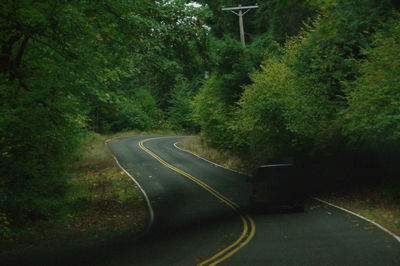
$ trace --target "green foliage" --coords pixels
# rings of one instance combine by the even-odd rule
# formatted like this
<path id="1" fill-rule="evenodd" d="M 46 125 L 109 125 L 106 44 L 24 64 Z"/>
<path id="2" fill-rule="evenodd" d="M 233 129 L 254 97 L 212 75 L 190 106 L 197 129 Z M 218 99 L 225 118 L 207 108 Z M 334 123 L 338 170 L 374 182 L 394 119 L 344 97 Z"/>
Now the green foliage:
<path id="1" fill-rule="evenodd" d="M 8 218 L 4 213 L 0 213 L 0 238 L 5 239 L 9 238 L 12 234 L 12 232 L 10 229 L 10 222 Z"/>
<path id="2" fill-rule="evenodd" d="M 33 219 L 49 217 L 52 213 L 61 208 L 62 204 L 60 200 L 66 189 L 65 178 L 67 170 L 74 159 L 79 141 L 79 137 L 82 133 L 81 124 L 85 122 L 78 116 L 68 115 L 76 110 L 76 104 L 71 96 L 69 103 L 64 101 L 63 96 L 53 96 L 46 89 L 36 88 L 38 91 L 30 92 L 14 88 L 12 96 L 2 90 L 2 99 L 7 100 L 1 105 L 0 126 L 1 137 L 0 142 L 0 151 L 2 175 L 1 183 L 3 188 L 1 192 L 0 209 L 7 213 L 11 213 L 16 223 L 26 219 Z"/>
<path id="3" fill-rule="evenodd" d="M 48 219 L 62 209 L 66 186 L 66 176 L 67 170 L 75 159 L 76 152 L 85 121 L 85 109 L 82 104 L 81 95 L 85 93 L 85 88 L 89 93 L 93 90 L 88 88 L 88 83 L 94 80 L 86 66 L 92 64 L 100 68 L 106 65 L 100 62 L 102 46 L 98 44 L 98 56 L 94 56 L 92 51 L 97 29 L 80 10 L 69 3 L 22 1 L 14 5 L 9 1 L 2 10 L 0 24 L 5 29 L 0 36 L 0 44 L 2 49 L 0 78 L 1 98 L 0 135 L 2 184 L 0 208 L 14 224 L 20 224 L 27 220 Z"/>
<path id="4" fill-rule="evenodd" d="M 254 147 L 261 143 L 263 136 L 261 127 L 257 129 L 258 135 L 255 139 L 247 138 L 247 130 L 252 131 L 252 128 L 246 128 L 257 124 L 255 116 L 252 122 L 246 120 L 242 122 L 242 118 L 252 116 L 240 112 L 238 119 L 234 118 L 233 112 L 237 107 L 237 103 L 240 99 L 243 92 L 243 87 L 251 83 L 249 73 L 257 71 L 259 65 L 263 60 L 265 51 L 271 56 L 280 54 L 278 43 L 283 41 L 286 37 L 297 33 L 302 26 L 302 22 L 314 13 L 315 7 L 306 1 L 269 1 L 259 3 L 259 8 L 248 13 L 245 18 L 246 44 L 244 50 L 238 39 L 237 16 L 225 11 L 221 11 L 221 6 L 234 6 L 238 4 L 247 5 L 248 2 L 223 0 L 219 1 L 198 1 L 206 4 L 214 15 L 207 20 L 213 34 L 210 39 L 212 69 L 214 76 L 200 91 L 195 103 L 202 133 L 208 141 L 215 145 L 226 149 L 234 147 L 239 150 L 251 146 L 253 150 L 252 154 L 262 157 L 268 152 L 256 152 Z M 238 135 L 234 137 L 229 136 L 234 129 Z M 230 127 L 232 119 L 238 124 Z M 271 151 L 270 156 L 278 151 Z M 217 97 L 218 101 L 211 97 Z M 256 92 L 254 98 L 258 97 Z"/>
<path id="5" fill-rule="evenodd" d="M 192 81 L 195 82 L 199 77 L 204 75 L 205 65 L 207 64 L 208 54 L 207 30 L 204 26 L 204 22 L 207 12 L 204 8 L 197 8 L 184 4 L 188 1 L 178 0 L 172 1 L 155 1 L 154 7 L 150 16 L 153 22 L 153 26 L 149 31 L 148 36 L 141 36 L 146 45 L 139 51 L 139 55 L 135 64 L 135 73 L 130 77 L 139 87 L 143 87 L 152 92 L 152 93 L 159 103 L 160 107 L 165 111 L 169 105 L 169 94 L 177 81 L 177 77 L 182 76 L 190 81 L 190 89 L 193 90 Z"/>
<path id="6" fill-rule="evenodd" d="M 48 219 L 63 209 L 68 173 L 76 160 L 81 138 L 88 128 L 104 132 L 132 129 L 157 129 L 166 117 L 162 113 L 169 101 L 168 97 L 178 75 L 192 81 L 190 88 L 192 90 L 199 76 L 203 74 L 207 31 L 203 26 L 204 9 L 186 6 L 184 1 L 170 1 L 136 0 L 87 2 L 83 1 L 40 1 L 25 0 L 4 2 L 0 14 L 0 50 L 0 167 L 1 171 L 0 210 L 13 225 L 24 223 L 28 220 Z"/>
<path id="7" fill-rule="evenodd" d="M 217 81 L 215 75 L 205 82 L 205 83 L 196 96 L 193 102 L 194 116 L 195 119 L 199 124 L 202 130 L 201 133 L 204 138 L 213 146 L 223 149 L 227 149 L 231 147 L 232 139 L 232 133 L 230 129 L 230 125 L 232 120 L 232 114 L 233 108 L 224 101 L 225 96 L 219 86 L 221 86 L 219 82 Z"/>
<path id="8" fill-rule="evenodd" d="M 190 89 L 189 82 L 183 77 L 178 77 L 175 87 L 171 90 L 168 110 L 168 114 L 169 120 L 172 125 L 172 129 L 179 131 L 193 132 L 197 131 L 197 126 L 196 122 L 193 117 L 193 107 L 191 103 L 193 99 L 193 93 Z"/>
<path id="9" fill-rule="evenodd" d="M 398 116 L 398 100 L 399 68 L 397 54 L 399 54 L 398 17 L 395 21 L 387 22 L 393 15 L 389 1 L 336 1 L 332 2 L 326 1 L 321 9 L 322 15 L 310 26 L 305 29 L 297 36 L 289 38 L 278 52 L 266 53 L 267 58 L 260 70 L 251 76 L 253 84 L 244 86 L 244 91 L 238 103 L 239 107 L 234 116 L 236 123 L 232 126 L 236 148 L 250 154 L 253 160 L 261 162 L 301 160 L 310 156 L 324 163 L 324 168 L 333 169 L 332 160 L 343 171 L 352 171 L 352 178 L 356 179 L 358 175 L 365 180 L 373 176 L 376 181 L 376 169 L 385 165 L 385 172 L 380 174 L 382 178 L 396 172 L 394 162 L 399 149 L 396 141 L 399 137 Z M 359 171 L 367 165 L 374 171 Z"/>
<path id="10" fill-rule="evenodd" d="M 131 130 L 129 129 L 147 130 L 157 128 L 161 119 L 160 111 L 154 98 L 149 91 L 142 88 L 135 88 L 128 96 L 126 91 L 109 95 L 105 101 L 98 101 L 91 104 L 95 107 L 89 116 L 93 117 L 91 123 L 97 132 L 106 133 L 124 131 Z"/>
<path id="11" fill-rule="evenodd" d="M 233 146 L 234 150 L 250 154 L 252 159 L 259 162 L 288 161 L 297 160 L 299 156 L 333 156 L 341 152 L 346 153 L 346 158 L 358 158 L 362 149 L 347 141 L 350 139 L 366 141 L 379 138 L 393 141 L 398 135 L 396 112 L 397 106 L 395 91 L 398 78 L 396 58 L 398 45 L 394 29 L 385 31 L 387 42 L 382 31 L 374 37 L 375 32 L 379 31 L 392 15 L 392 7 L 390 1 L 295 1 L 270 1 L 261 4 L 257 12 L 271 15 L 256 18 L 262 22 L 253 22 L 255 26 L 248 29 L 264 32 L 244 49 L 227 36 L 213 41 L 216 65 L 214 78 L 203 87 L 195 101 L 202 132 L 208 141 L 224 148 Z M 299 31 L 302 23 L 315 13 L 321 14 L 310 25 Z M 278 14 L 292 14 L 291 22 L 284 26 Z M 254 72 L 254 66 L 262 56 L 267 58 L 261 66 L 261 70 Z M 245 72 L 253 72 L 250 86 Z M 276 43 L 284 43 L 280 48 Z M 228 134 L 233 134 L 233 138 L 228 138 Z M 296 9 L 301 11 L 294 15 Z M 259 50 L 264 49 L 265 55 Z M 368 48 L 372 43 L 374 48 Z M 289 38 L 285 37 L 298 34 Z"/>
<path id="12" fill-rule="evenodd" d="M 318 142 L 326 143 L 340 135 L 340 127 L 334 122 L 339 111 L 345 106 L 343 82 L 352 80 L 359 75 L 356 65 L 356 60 L 362 57 L 359 50 L 367 46 L 371 39 L 371 33 L 377 29 L 389 10 L 386 2 L 364 1 L 361 6 L 355 1 L 340 1 L 327 11 L 327 15 L 322 17 L 301 37 L 297 39 L 298 43 L 288 63 L 295 73 L 296 100 L 290 114 L 290 122 L 288 126 L 294 132 L 311 138 Z M 291 49 L 293 50 L 293 44 L 289 44 Z"/>
<path id="13" fill-rule="evenodd" d="M 235 118 L 236 123 L 234 124 L 235 142 L 237 146 L 249 151 L 252 158 L 257 161 L 266 162 L 276 160 L 289 160 L 291 155 L 294 155 L 291 151 L 295 135 L 286 128 L 287 122 L 285 116 L 288 111 L 288 103 L 293 97 L 293 74 L 288 66 L 283 63 L 278 59 L 271 59 L 264 62 L 261 67 L 261 71 L 256 73 L 251 76 L 253 84 L 245 86 L 245 90 L 239 102 L 239 108 L 236 113 Z"/>
<path id="14" fill-rule="evenodd" d="M 394 143 L 400 138 L 400 86 L 400 16 L 397 14 L 396 18 L 385 26 L 383 30 L 374 35 L 374 40 L 371 46 L 363 51 L 367 58 L 359 63 L 361 75 L 354 81 L 347 83 L 346 88 L 346 98 L 348 103 L 348 107 L 342 111 L 341 116 L 345 135 L 355 142 L 363 142 L 375 145 Z"/>
<path id="15" fill-rule="evenodd" d="M 268 36 L 269 39 L 280 43 L 284 43 L 288 37 L 297 35 L 302 25 L 315 15 L 316 11 L 320 9 L 321 5 L 316 5 L 312 3 L 314 1 L 304 0 L 271 0 L 269 1 L 262 1 L 258 2 L 259 8 L 255 10 L 254 18 L 249 21 L 250 30 L 254 31 L 252 39 L 257 39 L 263 36 Z"/>
<path id="16" fill-rule="evenodd" d="M 226 103 L 231 104 L 235 103 L 239 98 L 242 91 L 241 85 L 248 84 L 250 81 L 247 73 L 254 71 L 256 68 L 258 58 L 253 53 L 253 49 L 243 49 L 240 43 L 229 37 L 226 37 L 221 40 L 214 40 L 213 45 L 213 50 L 215 50 L 216 55 L 215 62 L 216 60 L 215 72 L 220 82 L 221 96 L 224 96 Z"/>

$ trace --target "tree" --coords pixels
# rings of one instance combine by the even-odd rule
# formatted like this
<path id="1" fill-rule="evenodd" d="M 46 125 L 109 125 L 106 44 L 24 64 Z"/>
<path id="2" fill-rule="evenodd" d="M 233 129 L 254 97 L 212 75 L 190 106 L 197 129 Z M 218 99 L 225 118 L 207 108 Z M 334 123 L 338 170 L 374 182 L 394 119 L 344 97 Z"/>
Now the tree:
<path id="1" fill-rule="evenodd" d="M 0 13 L 0 47 L 1 51 L 0 62 L 0 167 L 1 171 L 0 214 L 16 224 L 28 220 L 47 219 L 62 209 L 68 171 L 76 158 L 80 140 L 88 128 L 93 127 L 99 130 L 147 129 L 156 120 L 162 120 L 158 105 L 173 86 L 167 82 L 175 79 L 175 75 L 182 73 L 188 77 L 194 77 L 202 72 L 202 61 L 198 53 L 202 48 L 206 31 L 198 14 L 201 10 L 185 6 L 184 1 L 125 0 L 117 2 L 108 0 L 95 2 L 81 1 L 34 1 L 30 0 L 14 1 L 4 2 Z M 182 64 L 187 57 L 194 66 Z"/>
<path id="2" fill-rule="evenodd" d="M 201 135 L 212 145 L 221 149 L 227 149 L 231 148 L 233 135 L 230 129 L 230 124 L 232 120 L 233 108 L 232 106 L 227 104 L 225 100 L 225 96 L 220 88 L 220 84 L 216 77 L 212 76 L 201 88 L 199 92 L 195 97 L 193 102 L 194 118 L 197 121 L 201 128 Z"/>
<path id="3" fill-rule="evenodd" d="M 344 123 L 344 132 L 352 141 L 368 143 L 368 145 L 394 145 L 400 136 L 400 105 L 399 91 L 400 77 L 400 21 L 398 13 L 396 18 L 386 24 L 384 28 L 375 34 L 371 47 L 366 48 L 363 53 L 367 58 L 360 61 L 359 64 L 361 75 L 353 81 L 346 84 L 346 99 L 349 106 L 342 111 L 340 120 Z"/>
<path id="4" fill-rule="evenodd" d="M 249 151 L 252 160 L 262 163 L 273 163 L 279 161 L 283 161 L 290 162 L 294 157 L 293 145 L 295 142 L 295 135 L 287 129 L 288 122 L 285 116 L 287 112 L 287 105 L 293 96 L 293 74 L 288 66 L 278 58 L 266 60 L 262 65 L 260 71 L 251 75 L 252 84 L 245 86 L 245 90 L 239 102 L 239 107 L 236 112 L 235 117 L 235 122 L 233 126 L 235 137 L 235 142 L 242 150 Z"/>
<path id="5" fill-rule="evenodd" d="M 198 126 L 196 121 L 194 121 L 193 114 L 192 102 L 194 94 L 190 87 L 188 80 L 181 76 L 177 77 L 177 81 L 175 87 L 171 90 L 169 100 L 168 114 L 169 120 L 172 125 L 172 129 L 179 131 L 190 132 L 194 132 L 198 130 Z"/>

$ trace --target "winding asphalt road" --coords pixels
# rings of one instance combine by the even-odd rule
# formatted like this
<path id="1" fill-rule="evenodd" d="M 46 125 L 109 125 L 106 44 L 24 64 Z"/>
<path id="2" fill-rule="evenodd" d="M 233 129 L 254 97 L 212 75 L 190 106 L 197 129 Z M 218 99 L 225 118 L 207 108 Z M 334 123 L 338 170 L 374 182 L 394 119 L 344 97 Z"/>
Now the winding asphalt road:
<path id="1" fill-rule="evenodd" d="M 155 138 L 151 136 L 141 137 L 136 136 L 116 139 L 109 142 L 109 146 L 124 169 L 134 176 L 147 195 L 154 212 L 154 220 L 147 235 L 135 244 L 141 247 L 140 252 L 134 252 L 136 248 L 132 248 L 132 262 L 138 265 L 193 265 L 205 262 L 211 264 L 217 262 L 223 265 L 400 265 L 400 243 L 390 235 L 361 219 L 345 212 L 313 200 L 308 201 L 305 213 L 279 213 L 254 216 L 247 221 L 244 213 L 248 205 L 248 193 L 244 175 L 218 167 L 187 152 L 177 149 L 174 145 L 182 137 Z M 238 245 L 224 250 L 240 238 L 247 226 L 246 234 Z M 236 203 L 243 212 L 229 205 L 230 201 Z M 120 263 L 130 263 L 121 254 Z M 213 190 L 221 194 L 222 199 L 213 194 Z M 201 185 L 207 184 L 211 191 Z"/>
<path id="2" fill-rule="evenodd" d="M 219 167 L 192 154 L 178 149 L 173 145 L 183 137 L 133 136 L 110 140 L 108 144 L 123 169 L 128 172 L 143 189 L 150 204 L 150 211 L 153 215 L 150 221 L 148 230 L 141 238 L 127 237 L 122 241 L 88 250 L 53 259 L 53 264 L 74 265 L 210 265 L 216 264 L 227 265 L 400 265 L 400 243 L 390 235 L 364 220 L 338 209 L 314 200 L 308 200 L 305 213 L 274 213 L 250 216 L 246 214 L 248 203 L 248 193 L 244 175 Z"/>

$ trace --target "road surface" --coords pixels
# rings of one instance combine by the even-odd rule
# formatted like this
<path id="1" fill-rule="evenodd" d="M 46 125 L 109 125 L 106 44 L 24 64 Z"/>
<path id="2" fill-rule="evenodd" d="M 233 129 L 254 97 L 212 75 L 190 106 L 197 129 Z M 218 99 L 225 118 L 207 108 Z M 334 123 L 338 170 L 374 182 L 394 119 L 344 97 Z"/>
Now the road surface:
<path id="1" fill-rule="evenodd" d="M 173 145 L 183 137 L 133 136 L 114 139 L 107 143 L 123 169 L 129 173 L 142 188 L 150 204 L 148 209 L 152 214 L 147 233 L 139 238 L 128 236 L 122 241 L 45 259 L 37 262 L 41 264 L 76 265 L 233 265 L 400 265 L 400 243 L 390 235 L 360 218 L 317 201 L 308 200 L 305 213 L 276 213 L 253 215 L 247 215 L 248 193 L 244 175 L 217 166 L 187 152 L 178 149 Z"/>

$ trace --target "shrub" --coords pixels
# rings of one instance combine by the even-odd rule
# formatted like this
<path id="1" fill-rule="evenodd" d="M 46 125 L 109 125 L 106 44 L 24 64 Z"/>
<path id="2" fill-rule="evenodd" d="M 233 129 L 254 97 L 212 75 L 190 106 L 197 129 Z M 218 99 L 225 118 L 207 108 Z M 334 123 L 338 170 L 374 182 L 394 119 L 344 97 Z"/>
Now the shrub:
<path id="1" fill-rule="evenodd" d="M 232 143 L 232 133 L 230 129 L 230 124 L 232 120 L 233 108 L 224 101 L 224 96 L 219 86 L 220 86 L 215 77 L 211 77 L 203 86 L 195 97 L 193 102 L 194 116 L 201 127 L 202 131 L 201 133 L 206 140 L 212 145 L 222 149 L 227 149 L 231 147 Z"/>
<path id="2" fill-rule="evenodd" d="M 395 20 L 387 24 L 386 28 L 374 35 L 374 40 L 371 47 L 364 50 L 364 54 L 368 57 L 359 63 L 361 75 L 357 79 L 346 84 L 346 98 L 348 102 L 348 107 L 341 112 L 341 117 L 340 121 L 344 124 L 343 130 L 345 135 L 353 141 L 358 142 L 368 142 L 377 145 L 384 143 L 389 143 L 396 142 L 400 136 L 400 27 L 400 16 L 398 14 Z"/>
<path id="3" fill-rule="evenodd" d="M 251 77 L 253 84 L 245 86 L 245 90 L 239 102 L 239 107 L 236 113 L 236 122 L 232 127 L 235 133 L 235 142 L 238 146 L 249 150 L 253 159 L 260 161 L 267 162 L 273 160 L 284 160 L 294 154 L 291 151 L 293 142 L 294 134 L 287 129 L 287 122 L 285 116 L 287 109 L 287 105 L 291 98 L 293 83 L 293 75 L 288 67 L 278 59 L 274 59 L 266 60 L 261 67 L 261 71 L 254 74 Z"/>

